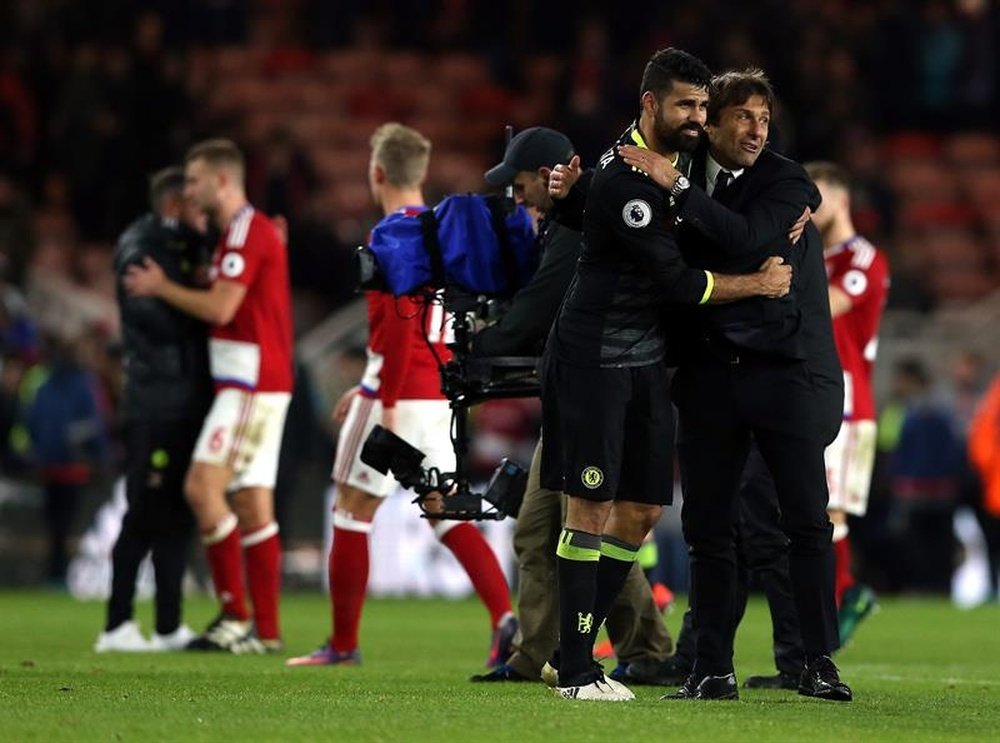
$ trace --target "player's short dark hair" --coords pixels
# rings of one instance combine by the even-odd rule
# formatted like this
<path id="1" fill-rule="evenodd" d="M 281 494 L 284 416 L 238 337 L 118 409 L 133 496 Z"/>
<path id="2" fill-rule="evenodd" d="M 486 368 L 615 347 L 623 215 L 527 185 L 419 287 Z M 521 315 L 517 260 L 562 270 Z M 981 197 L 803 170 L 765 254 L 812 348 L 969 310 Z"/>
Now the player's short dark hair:
<path id="1" fill-rule="evenodd" d="M 844 168 L 832 162 L 826 161 L 815 161 L 804 164 L 804 168 L 812 181 L 823 181 L 829 184 L 842 188 L 846 190 L 850 190 L 851 183 L 850 176 Z"/>
<path id="2" fill-rule="evenodd" d="M 153 211 L 159 212 L 162 207 L 164 198 L 170 194 L 179 194 L 183 191 L 185 179 L 184 170 L 176 165 L 159 170 L 151 175 L 149 181 L 149 196 L 150 206 Z"/>
<path id="3" fill-rule="evenodd" d="M 655 52 L 646 63 L 640 87 L 640 99 L 647 91 L 652 92 L 658 102 L 671 91 L 674 82 L 679 82 L 709 88 L 712 78 L 709 68 L 698 58 L 680 49 L 669 47 Z"/>
<path id="4" fill-rule="evenodd" d="M 185 156 L 185 164 L 197 160 L 204 160 L 210 167 L 230 167 L 236 169 L 242 179 L 245 172 L 245 160 L 242 152 L 235 143 L 227 139 L 218 138 L 203 141 L 196 144 L 189 149 Z"/>
<path id="5" fill-rule="evenodd" d="M 707 123 L 718 124 L 721 111 L 726 107 L 744 105 L 754 94 L 764 98 L 767 108 L 773 114 L 775 107 L 775 95 L 772 85 L 762 69 L 751 67 L 740 71 L 728 71 L 717 76 L 712 80 L 707 115 Z"/>

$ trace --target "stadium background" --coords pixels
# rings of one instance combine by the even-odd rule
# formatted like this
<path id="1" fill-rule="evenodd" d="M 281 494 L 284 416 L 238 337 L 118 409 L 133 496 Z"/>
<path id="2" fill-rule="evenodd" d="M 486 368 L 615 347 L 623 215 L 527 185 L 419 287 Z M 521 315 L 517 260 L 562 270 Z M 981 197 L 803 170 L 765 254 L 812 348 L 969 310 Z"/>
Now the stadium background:
<path id="1" fill-rule="evenodd" d="M 647 4 L 639 14 L 601 3 L 427 1 L 214 0 L 210 2 L 9 0 L 0 7 L 0 339 L 4 361 L 0 382 L 0 585 L 41 582 L 44 558 L 35 475 L 16 428 L 33 368 L 56 346 L 70 346 L 95 379 L 111 445 L 85 498 L 75 529 L 85 529 L 108 494 L 119 459 L 115 405 L 120 372 L 110 255 L 117 233 L 145 208 L 147 173 L 179 160 L 188 144 L 208 136 L 230 136 L 248 153 L 250 198 L 259 208 L 288 217 L 300 382 L 290 419 L 278 495 L 286 546 L 314 549 L 322 538 L 323 497 L 334 437 L 327 418 L 331 402 L 357 372 L 364 324 L 353 293 L 352 251 L 376 219 L 365 178 L 370 134 L 379 123 L 396 119 L 416 127 L 434 142 L 428 197 L 486 188 L 481 175 L 502 153 L 502 126 L 550 125 L 568 133 L 589 164 L 633 117 L 641 68 L 652 49 L 674 44 L 699 55 L 715 70 L 754 64 L 767 69 L 781 97 L 771 145 L 797 159 L 833 159 L 847 166 L 857 181 L 856 220 L 859 231 L 889 253 L 894 278 L 877 372 L 880 401 L 892 401 L 894 361 L 916 356 L 933 374 L 932 397 L 960 431 L 1000 359 L 1000 139 L 995 132 L 998 115 L 997 10 L 987 0 L 737 2 Z M 888 465 L 880 472 L 871 519 L 858 546 L 866 576 L 884 591 L 917 588 L 907 554 Z M 477 453 L 483 473 L 504 453 L 526 458 L 538 420 L 535 403 L 495 404 L 478 412 Z M 662 531 L 667 578 L 683 585 L 683 551 L 669 522 Z M 891 461 L 892 436 L 883 440 L 883 462 Z M 936 516 L 949 522 L 955 503 Z"/>

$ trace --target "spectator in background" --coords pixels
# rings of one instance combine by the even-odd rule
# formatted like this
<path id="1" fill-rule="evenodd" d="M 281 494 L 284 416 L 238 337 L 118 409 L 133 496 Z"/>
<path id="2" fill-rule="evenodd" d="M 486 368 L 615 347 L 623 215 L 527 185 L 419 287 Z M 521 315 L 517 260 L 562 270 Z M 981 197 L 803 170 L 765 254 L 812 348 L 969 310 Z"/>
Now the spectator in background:
<path id="1" fill-rule="evenodd" d="M 319 187 L 319 179 L 303 147 L 288 128 L 280 125 L 271 130 L 259 148 L 248 157 L 247 172 L 247 186 L 249 198 L 267 213 L 285 215 L 293 229 L 304 216 L 310 199 Z"/>
<path id="2" fill-rule="evenodd" d="M 1000 540 L 1000 373 L 994 377 L 990 387 L 972 420 L 969 432 L 969 459 L 980 481 L 982 489 L 982 500 L 977 512 L 987 542 L 991 584 L 991 595 L 995 597 L 998 591 L 997 580 L 998 561 L 997 545 Z"/>
<path id="3" fill-rule="evenodd" d="M 955 561 L 955 540 L 952 521 L 957 503 L 963 453 L 947 410 L 931 398 L 931 377 L 923 363 L 916 359 L 904 359 L 896 364 L 894 382 L 896 395 L 904 402 L 903 418 L 898 441 L 891 463 L 892 488 L 903 557 L 908 570 L 907 587 L 923 592 L 948 594 Z"/>
<path id="4" fill-rule="evenodd" d="M 993 418 L 993 430 L 990 434 L 991 407 L 997 404 L 986 397 L 991 383 L 986 359 L 978 352 L 967 350 L 959 353 L 952 362 L 949 384 L 942 390 L 943 400 L 950 410 L 960 447 L 968 455 L 963 457 L 959 485 L 959 503 L 973 511 L 982 532 L 987 550 L 989 574 L 990 596 L 996 595 L 998 581 L 997 570 L 1000 560 L 1000 501 L 991 509 L 991 466 L 989 462 L 989 440 L 992 436 L 994 446 L 1000 439 L 1000 419 Z M 992 393 L 996 397 L 995 384 Z"/>
<path id="5" fill-rule="evenodd" d="M 68 562 L 68 541 L 78 512 L 83 489 L 90 481 L 95 467 L 107 461 L 107 444 L 105 436 L 105 423 L 100 416 L 94 378 L 89 371 L 82 367 L 77 356 L 77 344 L 74 340 L 54 338 L 48 340 L 46 365 L 33 380 L 41 380 L 33 397 L 24 403 L 23 418 L 30 445 L 31 460 L 37 470 L 44 492 L 44 516 L 49 542 L 49 553 L 47 577 L 50 584 L 61 587 L 65 585 Z"/>

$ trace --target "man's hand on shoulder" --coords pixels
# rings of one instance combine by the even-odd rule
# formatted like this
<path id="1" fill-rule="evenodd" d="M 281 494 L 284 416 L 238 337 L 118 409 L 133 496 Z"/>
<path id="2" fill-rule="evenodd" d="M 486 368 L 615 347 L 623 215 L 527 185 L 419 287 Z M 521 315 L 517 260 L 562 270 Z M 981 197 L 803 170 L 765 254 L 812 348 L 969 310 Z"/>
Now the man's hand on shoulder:
<path id="1" fill-rule="evenodd" d="M 126 271 L 123 280 L 123 284 L 130 296 L 158 296 L 167 282 L 167 277 L 157 262 L 150 257 L 146 257 L 141 264 L 132 264 Z"/>
<path id="2" fill-rule="evenodd" d="M 792 274 L 792 268 L 785 264 L 782 258 L 778 256 L 770 256 L 762 265 L 755 275 L 758 282 L 761 296 L 772 298 L 779 298 L 788 294 L 790 290 Z"/>
<path id="3" fill-rule="evenodd" d="M 812 210 L 807 206 L 803 212 L 793 225 L 789 228 L 788 237 L 790 244 L 795 245 L 799 240 L 804 232 L 805 228 L 812 216 Z"/>
<path id="4" fill-rule="evenodd" d="M 671 163 L 669 159 L 651 150 L 631 145 L 618 146 L 618 153 L 626 164 L 641 171 L 650 177 L 662 188 L 669 190 L 673 187 L 675 180 L 682 174 Z"/>
<path id="5" fill-rule="evenodd" d="M 567 197 L 570 191 L 579 179 L 581 175 L 580 159 L 578 155 L 574 155 L 567 165 L 557 164 L 550 173 L 548 187 L 549 194 L 555 199 L 563 199 Z"/>

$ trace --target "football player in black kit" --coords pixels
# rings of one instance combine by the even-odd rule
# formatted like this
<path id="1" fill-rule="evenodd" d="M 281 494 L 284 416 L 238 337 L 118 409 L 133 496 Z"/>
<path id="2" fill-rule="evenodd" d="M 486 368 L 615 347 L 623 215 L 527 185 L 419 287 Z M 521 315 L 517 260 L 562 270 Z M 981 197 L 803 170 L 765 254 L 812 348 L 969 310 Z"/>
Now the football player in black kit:
<path id="1" fill-rule="evenodd" d="M 584 246 L 575 277 L 550 335 L 543 363 L 543 438 L 542 485 L 568 495 L 567 516 L 557 549 L 560 602 L 559 694 L 567 698 L 620 702 L 634 697 L 627 687 L 606 678 L 592 662 L 593 640 L 636 557 L 645 535 L 672 498 L 674 425 L 664 361 L 668 348 L 661 321 L 664 305 L 719 303 L 752 296 L 779 297 L 788 292 L 792 272 L 777 258 L 770 258 L 753 274 L 725 275 L 688 267 L 683 261 L 671 228 L 673 198 L 642 172 L 624 163 L 613 146 L 599 161 L 587 198 L 583 227 Z M 647 147 L 674 160 L 697 145 L 706 116 L 710 72 L 700 60 L 680 50 L 668 49 L 655 53 L 646 66 L 640 90 L 640 117 L 616 143 Z"/>

